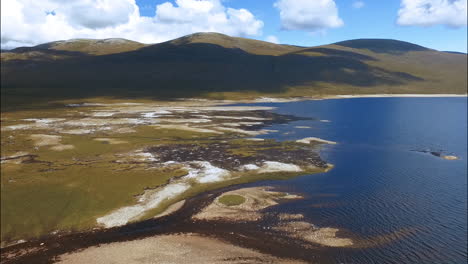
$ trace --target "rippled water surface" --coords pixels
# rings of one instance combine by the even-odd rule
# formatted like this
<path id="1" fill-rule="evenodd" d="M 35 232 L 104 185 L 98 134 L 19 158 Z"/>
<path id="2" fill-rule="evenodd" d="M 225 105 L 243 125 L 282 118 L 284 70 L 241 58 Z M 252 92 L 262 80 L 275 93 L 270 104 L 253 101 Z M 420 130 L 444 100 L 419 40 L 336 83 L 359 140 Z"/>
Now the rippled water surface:
<path id="1" fill-rule="evenodd" d="M 304 214 L 308 220 L 320 226 L 334 226 L 348 231 L 361 241 L 362 248 L 333 250 L 331 254 L 336 263 L 466 263 L 467 253 L 467 98 L 358 98 L 350 99 L 260 104 L 276 106 L 279 113 L 312 118 L 283 125 L 271 126 L 279 132 L 266 136 L 283 140 L 299 139 L 312 136 L 339 142 L 339 144 L 325 147 L 322 151 L 323 158 L 336 166 L 328 173 L 300 177 L 291 180 L 271 183 L 283 189 L 306 194 L 306 199 L 292 203 L 285 204 L 275 210 Z M 458 156 L 460 160 L 450 161 L 419 151 L 437 151 Z M 297 128 L 297 126 L 309 126 L 312 128 Z M 328 120 L 332 122 L 322 122 L 318 120 Z"/>

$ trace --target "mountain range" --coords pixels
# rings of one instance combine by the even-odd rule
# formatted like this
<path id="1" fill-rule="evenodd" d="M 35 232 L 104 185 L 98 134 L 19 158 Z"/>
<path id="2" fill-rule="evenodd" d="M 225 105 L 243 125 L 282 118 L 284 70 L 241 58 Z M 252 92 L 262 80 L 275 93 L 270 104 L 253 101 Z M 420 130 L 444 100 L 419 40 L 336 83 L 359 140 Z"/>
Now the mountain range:
<path id="1" fill-rule="evenodd" d="M 197 97 L 223 99 L 249 99 L 261 96 L 278 97 L 317 96 L 343 94 L 418 93 L 442 93 L 465 94 L 467 90 L 467 54 L 439 51 L 402 41 L 386 39 L 360 39 L 344 41 L 322 46 L 308 47 L 275 44 L 246 38 L 232 37 L 217 33 L 197 33 L 162 43 L 148 45 L 124 39 L 76 39 L 46 43 L 32 47 L 23 47 L 1 52 L 1 78 L 2 108 L 6 109 L 63 99 L 97 97 L 169 99 L 184 97 Z"/>

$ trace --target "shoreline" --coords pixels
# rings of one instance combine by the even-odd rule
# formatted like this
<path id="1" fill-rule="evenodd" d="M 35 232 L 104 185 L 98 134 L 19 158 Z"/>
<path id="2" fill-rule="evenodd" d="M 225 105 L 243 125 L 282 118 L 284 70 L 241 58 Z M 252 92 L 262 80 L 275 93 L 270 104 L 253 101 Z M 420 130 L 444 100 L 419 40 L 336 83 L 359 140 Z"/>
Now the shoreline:
<path id="1" fill-rule="evenodd" d="M 344 94 L 340 95 L 332 95 L 314 96 L 292 97 L 259 97 L 254 99 L 248 100 L 224 100 L 224 102 L 229 103 L 282 103 L 302 101 L 308 101 L 338 99 L 342 99 L 365 98 L 449 98 L 464 97 L 468 97 L 468 94 Z"/>
<path id="2" fill-rule="evenodd" d="M 212 250 L 214 245 L 232 253 L 232 258 L 223 260 L 223 263 L 239 263 L 235 260 L 253 257 L 265 257 L 274 261 L 293 261 L 297 263 L 303 263 L 311 259 L 328 261 L 328 253 L 335 252 L 339 248 L 323 246 L 317 243 L 309 243 L 298 237 L 286 234 L 281 230 L 266 230 L 261 226 L 272 225 L 272 220 L 277 219 L 277 215 L 265 214 L 264 218 L 254 221 L 228 221 L 221 219 L 200 220 L 193 217 L 209 206 L 218 197 L 230 191 L 234 191 L 250 186 L 250 184 L 240 184 L 202 193 L 186 200 L 180 209 L 164 216 L 133 223 L 118 227 L 98 229 L 75 233 L 50 235 L 3 248 L 1 253 L 2 263 L 55 263 L 62 260 L 70 260 L 76 256 L 78 261 L 82 255 L 92 258 L 100 256 L 109 259 L 116 260 L 125 259 L 125 255 L 121 255 L 121 250 L 114 251 L 109 255 L 101 255 L 116 246 L 121 248 L 127 245 L 147 248 L 154 247 L 151 242 L 160 242 L 170 236 L 174 238 L 171 243 L 161 246 L 182 245 L 188 236 L 204 240 L 202 244 L 196 243 L 188 243 L 179 253 L 181 258 L 189 257 L 193 254 L 199 257 L 196 249 L 201 246 L 207 251 L 206 257 L 216 257 L 221 256 Z M 155 256 L 153 250 L 141 252 L 149 258 L 154 257 L 165 257 L 165 255 Z M 251 258 L 249 263 L 264 263 L 255 258 Z M 152 262 L 129 262 L 133 263 L 154 263 Z M 205 247 L 208 243 L 212 247 Z"/>
<path id="3" fill-rule="evenodd" d="M 406 97 L 417 98 L 439 98 L 437 97 L 443 98 L 448 97 L 446 98 L 455 97 L 468 97 L 468 94 L 363 94 L 361 95 L 341 95 L 325 96 L 324 99 L 338 99 L 359 98 L 382 98 L 393 97 L 402 98 Z"/>
<path id="4" fill-rule="evenodd" d="M 176 98 L 172 100 L 165 100 L 153 99 L 149 100 L 115 99 L 110 99 L 110 103 L 97 103 L 95 102 L 109 101 L 109 98 L 103 97 L 96 97 L 84 98 L 75 100 L 71 99 L 63 100 L 52 100 L 47 103 L 56 107 L 59 106 L 63 108 L 76 107 L 100 107 L 104 106 L 108 107 L 113 106 L 119 107 L 132 105 L 136 106 L 144 104 L 156 104 L 162 107 L 174 107 L 178 106 L 182 107 L 203 106 L 209 107 L 212 106 L 222 106 L 238 104 L 274 103 L 284 103 L 304 101 L 329 100 L 334 99 L 372 98 L 449 98 L 468 97 L 468 94 L 340 94 L 338 95 L 325 95 L 303 96 L 297 96 L 281 97 L 281 95 L 277 96 L 263 96 L 247 99 L 214 99 L 199 97 L 201 98 Z M 25 111 L 30 111 L 37 108 L 35 107 L 29 108 L 13 110 L 1 110 L 2 115 L 10 113 Z M 137 102 L 135 103 L 128 103 L 128 101 Z M 78 101 L 81 103 L 69 103 Z"/>

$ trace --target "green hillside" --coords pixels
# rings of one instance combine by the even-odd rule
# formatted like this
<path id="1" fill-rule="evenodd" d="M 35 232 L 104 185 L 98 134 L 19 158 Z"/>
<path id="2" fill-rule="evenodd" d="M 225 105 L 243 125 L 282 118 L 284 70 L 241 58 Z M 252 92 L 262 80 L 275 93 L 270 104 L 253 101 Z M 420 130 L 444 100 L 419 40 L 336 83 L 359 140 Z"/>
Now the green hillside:
<path id="1" fill-rule="evenodd" d="M 436 51 L 403 41 L 378 39 L 362 39 L 345 41 L 317 47 L 302 47 L 276 44 L 244 38 L 236 38 L 216 33 L 197 33 L 164 43 L 148 45 L 122 39 L 100 40 L 76 40 L 53 42 L 30 48 L 20 48 L 7 52 L 2 52 L 2 63 L 1 74 L 2 106 L 5 110 L 58 99 L 110 96 L 118 98 L 148 98 L 165 99 L 183 97 L 197 97 L 245 99 L 261 96 L 281 97 L 292 96 L 314 96 L 340 94 L 417 93 L 450 93 L 465 94 L 467 87 L 467 55 Z"/>

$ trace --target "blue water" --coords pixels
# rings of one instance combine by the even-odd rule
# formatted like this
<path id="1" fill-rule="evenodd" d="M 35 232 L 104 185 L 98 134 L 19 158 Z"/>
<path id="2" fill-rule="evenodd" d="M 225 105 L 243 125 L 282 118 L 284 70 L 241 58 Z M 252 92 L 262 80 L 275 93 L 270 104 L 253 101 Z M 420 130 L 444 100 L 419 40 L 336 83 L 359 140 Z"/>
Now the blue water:
<path id="1" fill-rule="evenodd" d="M 312 136 L 340 142 L 336 145 L 328 145 L 322 149 L 321 154 L 326 161 L 335 165 L 334 170 L 318 175 L 308 175 L 284 181 L 270 183 L 286 190 L 306 194 L 306 199 L 281 206 L 275 210 L 304 214 L 307 220 L 319 226 L 338 227 L 353 235 L 356 241 L 361 241 L 359 247 L 352 249 L 332 249 L 331 258 L 337 263 L 467 263 L 467 98 L 356 98 L 333 100 L 258 104 L 278 107 L 276 112 L 314 119 L 297 121 L 284 125 L 276 125 L 269 127 L 279 132 L 263 137 L 284 140 L 293 140 Z M 458 156 L 460 160 L 451 161 L 414 150 L 440 151 Z M 311 126 L 306 129 L 295 126 Z M 318 120 L 329 120 L 332 122 L 322 122 Z"/>

